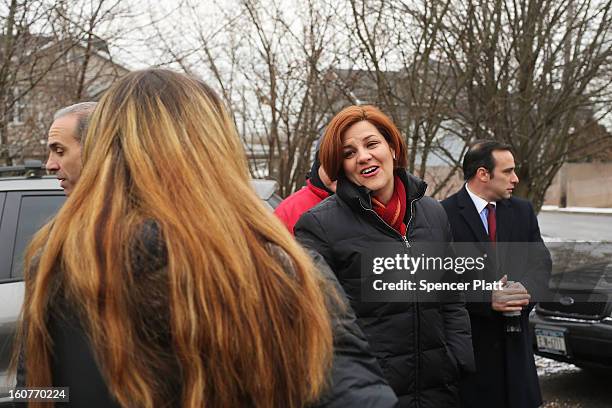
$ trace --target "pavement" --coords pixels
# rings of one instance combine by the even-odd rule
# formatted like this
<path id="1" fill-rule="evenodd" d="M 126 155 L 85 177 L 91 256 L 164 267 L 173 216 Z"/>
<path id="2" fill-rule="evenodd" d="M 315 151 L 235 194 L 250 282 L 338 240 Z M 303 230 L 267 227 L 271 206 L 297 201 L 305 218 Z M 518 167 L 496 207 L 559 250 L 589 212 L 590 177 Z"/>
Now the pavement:
<path id="1" fill-rule="evenodd" d="M 584 211 L 579 213 L 574 213 L 559 211 L 540 211 L 538 218 L 541 233 L 546 242 L 612 242 L 612 214 L 589 212 Z"/>
<path id="2" fill-rule="evenodd" d="M 569 364 L 562 363 L 536 356 L 536 362 L 543 401 L 542 408 L 610 408 L 612 404 L 612 389 L 609 384 L 612 377 L 612 372 L 584 370 Z"/>

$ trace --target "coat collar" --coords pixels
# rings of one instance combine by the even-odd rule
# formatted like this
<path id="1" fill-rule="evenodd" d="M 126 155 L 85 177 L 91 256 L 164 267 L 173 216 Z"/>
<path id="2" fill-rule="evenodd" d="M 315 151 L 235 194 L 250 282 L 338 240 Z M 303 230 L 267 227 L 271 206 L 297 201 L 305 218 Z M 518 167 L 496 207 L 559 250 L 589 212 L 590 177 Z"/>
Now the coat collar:
<path id="1" fill-rule="evenodd" d="M 464 185 L 457 195 L 459 211 L 472 231 L 478 242 L 488 242 L 489 240 L 488 236 L 472 199 L 471 198 Z"/>
<path id="2" fill-rule="evenodd" d="M 488 242 L 489 239 L 473 201 L 464 186 L 458 193 L 457 196 L 459 211 L 464 218 L 479 242 Z M 497 202 L 496 208 L 497 216 L 497 242 L 507 242 L 511 240 L 511 233 L 514 220 L 512 209 L 512 200 L 505 199 Z"/>
<path id="3" fill-rule="evenodd" d="M 342 173 L 338 178 L 337 189 L 336 194 L 353 208 L 357 210 L 363 209 L 370 210 L 372 209 L 370 190 L 362 186 L 358 186 L 349 180 Z M 406 188 L 407 206 L 414 200 L 423 197 L 427 188 L 427 184 L 419 178 L 409 173 L 404 169 L 398 169 L 394 172 L 401 180 Z"/>

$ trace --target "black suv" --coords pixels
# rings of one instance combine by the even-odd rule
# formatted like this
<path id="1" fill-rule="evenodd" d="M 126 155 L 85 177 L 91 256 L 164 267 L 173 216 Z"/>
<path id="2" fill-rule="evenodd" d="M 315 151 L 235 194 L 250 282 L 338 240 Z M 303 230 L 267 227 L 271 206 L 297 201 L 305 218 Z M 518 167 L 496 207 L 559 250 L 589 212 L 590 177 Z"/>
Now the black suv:
<path id="1" fill-rule="evenodd" d="M 542 356 L 588 368 L 601 368 L 612 369 L 612 242 L 567 242 L 562 244 L 549 244 L 553 258 L 553 274 L 548 284 L 554 291 L 554 297 L 545 302 L 539 302 L 530 315 L 530 325 L 533 335 L 533 345 L 535 353 Z"/>
<path id="2" fill-rule="evenodd" d="M 24 289 L 23 280 L 23 253 L 32 236 L 43 225 L 56 213 L 65 200 L 64 192 L 55 176 L 43 176 L 44 169 L 40 162 L 32 161 L 21 167 L 0 168 L 0 408 L 11 402 L 5 388 L 13 386 L 14 381 L 7 376 L 7 370 L 12 351 L 12 342 L 18 317 L 23 300 Z M 271 210 L 277 207 L 281 199 L 276 193 L 277 185 L 275 181 L 267 180 L 252 180 L 252 185 L 258 195 Z M 2 177 L 7 174 L 23 174 L 20 176 Z"/>

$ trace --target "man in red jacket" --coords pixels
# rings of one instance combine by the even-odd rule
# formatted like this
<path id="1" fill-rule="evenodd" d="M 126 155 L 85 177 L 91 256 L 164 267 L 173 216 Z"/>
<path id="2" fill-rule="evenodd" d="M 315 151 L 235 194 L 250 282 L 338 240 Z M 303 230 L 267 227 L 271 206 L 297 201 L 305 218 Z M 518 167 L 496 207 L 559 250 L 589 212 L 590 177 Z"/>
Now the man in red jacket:
<path id="1" fill-rule="evenodd" d="M 336 183 L 331 181 L 321 165 L 320 166 L 318 147 L 317 152 L 311 169 L 307 176 L 306 186 L 287 197 L 274 211 L 275 215 L 283 222 L 292 234 L 294 233 L 294 227 L 297 222 L 303 213 L 307 211 L 329 196 L 335 193 Z"/>

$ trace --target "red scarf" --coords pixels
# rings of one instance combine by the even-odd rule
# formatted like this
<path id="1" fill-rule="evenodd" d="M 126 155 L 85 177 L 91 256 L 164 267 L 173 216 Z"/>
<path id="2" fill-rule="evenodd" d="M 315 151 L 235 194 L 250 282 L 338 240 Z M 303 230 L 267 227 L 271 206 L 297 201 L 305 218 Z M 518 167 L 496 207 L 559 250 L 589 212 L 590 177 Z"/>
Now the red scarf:
<path id="1" fill-rule="evenodd" d="M 399 176 L 394 176 L 394 189 L 393 194 L 389 202 L 385 205 L 372 196 L 372 202 L 374 211 L 390 226 L 400 233 L 402 236 L 406 236 L 406 226 L 403 221 L 406 213 L 406 203 L 407 203 L 405 187 Z"/>
<path id="2" fill-rule="evenodd" d="M 330 195 L 327 191 L 312 184 L 310 180 L 306 181 L 307 188 L 322 200 L 326 198 Z"/>

